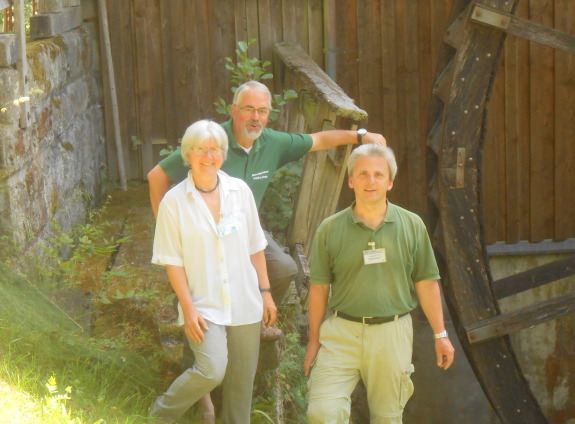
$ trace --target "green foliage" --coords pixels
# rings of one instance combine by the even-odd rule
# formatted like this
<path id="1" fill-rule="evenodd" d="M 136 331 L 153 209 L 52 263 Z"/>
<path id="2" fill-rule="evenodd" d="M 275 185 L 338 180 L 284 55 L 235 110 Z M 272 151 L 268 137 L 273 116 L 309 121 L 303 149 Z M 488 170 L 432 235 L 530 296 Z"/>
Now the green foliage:
<path id="1" fill-rule="evenodd" d="M 247 42 L 243 41 L 238 41 L 236 51 L 237 61 L 235 62 L 229 57 L 225 57 L 225 66 L 232 74 L 231 78 L 232 86 L 231 92 L 235 94 L 238 87 L 244 83 L 252 80 L 259 81 L 268 80 L 273 78 L 273 74 L 266 70 L 271 65 L 271 61 L 263 61 L 257 58 L 249 58 L 248 53 L 249 47 L 256 42 L 256 39 L 251 39 Z M 276 121 L 280 115 L 280 107 L 286 104 L 288 100 L 297 98 L 297 93 L 293 90 L 284 90 L 283 94 L 272 94 L 272 110 L 268 120 L 272 122 Z M 214 104 L 218 113 L 229 116 L 231 111 L 231 104 L 228 104 L 224 99 L 219 98 Z"/>
<path id="2" fill-rule="evenodd" d="M 301 345 L 297 324 L 297 316 L 299 308 L 295 305 L 284 305 L 279 308 L 279 321 L 286 337 L 280 344 L 281 348 L 279 368 L 275 370 L 270 370 L 259 373 L 256 377 L 255 394 L 252 409 L 252 424 L 268 424 L 270 417 L 275 416 L 275 403 L 279 401 L 283 407 L 285 422 L 302 424 L 306 423 L 306 412 L 308 400 L 307 378 L 304 374 L 303 365 L 305 354 L 305 346 Z M 275 399 L 279 395 L 282 399 Z"/>
<path id="3" fill-rule="evenodd" d="M 30 30 L 30 17 L 32 16 L 33 8 L 33 0 L 25 0 L 24 3 L 24 7 L 25 25 L 26 31 L 29 32 Z M 2 26 L 3 28 L 4 22 L 4 15 L 1 10 L 0 13 L 0 26 Z"/>
<path id="4" fill-rule="evenodd" d="M 0 422 L 63 424 L 94 424 L 106 422 L 111 423 L 133 424 L 145 422 L 146 411 L 158 391 L 166 387 L 160 378 L 161 357 L 156 353 L 143 354 L 129 349 L 122 340 L 102 338 L 98 339 L 86 337 L 75 323 L 49 299 L 51 289 L 39 281 L 30 281 L 26 278 L 13 272 L 10 267 L 0 262 L 0 343 L 2 353 L 0 357 Z M 56 380 L 67 383 L 60 388 Z"/>
<path id="5" fill-rule="evenodd" d="M 279 242 L 285 245 L 286 241 L 288 226 L 292 215 L 295 197 L 298 190 L 301 178 L 301 173 L 303 169 L 303 164 L 302 160 L 288 164 L 276 171 L 264 196 L 260 209 L 260 216 L 263 226 L 269 231 L 271 231 Z"/>
<path id="6" fill-rule="evenodd" d="M 53 222 L 51 228 L 52 236 L 48 242 L 40 247 L 41 253 L 35 257 L 38 261 L 35 265 L 36 275 L 45 280 L 57 281 L 60 287 L 69 287 L 82 284 L 87 279 L 99 278 L 103 275 L 93 275 L 96 266 L 88 266 L 100 264 L 100 268 L 105 271 L 110 256 L 119 249 L 120 245 L 129 241 L 127 237 L 114 238 L 112 224 L 103 218 L 111 199 L 109 195 L 104 205 L 98 209 L 87 209 L 86 223 L 77 226 L 65 232 L 58 223 Z M 91 202 L 90 197 L 85 194 L 79 193 L 87 206 Z"/>

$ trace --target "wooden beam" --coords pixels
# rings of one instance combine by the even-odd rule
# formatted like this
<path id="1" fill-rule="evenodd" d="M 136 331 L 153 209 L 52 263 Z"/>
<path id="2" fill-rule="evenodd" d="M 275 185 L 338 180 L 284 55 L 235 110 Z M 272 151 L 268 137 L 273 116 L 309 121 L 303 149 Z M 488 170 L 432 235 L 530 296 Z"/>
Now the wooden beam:
<path id="1" fill-rule="evenodd" d="M 28 92 L 29 88 L 28 65 L 26 51 L 25 17 L 24 10 L 24 0 L 15 0 L 14 5 L 14 16 L 16 40 L 18 49 L 17 68 L 19 76 L 19 88 L 18 93 L 21 98 L 27 98 L 29 94 Z M 25 101 L 20 104 L 20 127 L 23 129 L 27 128 L 30 124 L 30 101 Z"/>
<path id="2" fill-rule="evenodd" d="M 573 255 L 514 275 L 493 282 L 492 288 L 496 299 L 501 299 L 533 288 L 574 275 L 575 275 L 575 255 Z"/>
<path id="3" fill-rule="evenodd" d="M 543 301 L 517 310 L 509 313 L 486 319 L 470 325 L 466 325 L 465 328 L 469 342 L 473 344 L 504 336 L 560 317 L 567 314 L 575 311 L 575 291 L 562 296 L 557 297 L 547 301 Z"/>
<path id="4" fill-rule="evenodd" d="M 561 254 L 575 252 L 575 238 L 560 241 L 546 240 L 536 243 L 532 243 L 527 241 L 521 241 L 514 243 L 509 243 L 497 242 L 486 246 L 486 250 L 489 257 L 496 256 L 527 255 Z"/>
<path id="5" fill-rule="evenodd" d="M 564 51 L 568 53 L 575 54 L 575 36 L 568 34 L 562 32 L 528 20 L 517 17 L 514 15 L 506 13 L 480 5 L 476 5 L 473 10 L 471 15 L 470 20 L 484 25 L 497 28 L 509 34 L 530 40 L 540 44 Z"/>

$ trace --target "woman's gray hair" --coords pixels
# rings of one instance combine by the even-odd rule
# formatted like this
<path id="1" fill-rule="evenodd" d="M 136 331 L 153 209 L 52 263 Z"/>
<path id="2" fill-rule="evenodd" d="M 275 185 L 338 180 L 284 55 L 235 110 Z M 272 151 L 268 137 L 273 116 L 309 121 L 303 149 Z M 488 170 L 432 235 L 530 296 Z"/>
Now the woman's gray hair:
<path id="1" fill-rule="evenodd" d="M 214 140 L 218 146 L 222 149 L 224 161 L 226 159 L 228 148 L 228 138 L 224 129 L 218 124 L 210 120 L 201 120 L 194 123 L 187 128 L 183 136 L 181 144 L 181 154 L 185 164 L 189 166 L 188 158 L 190 151 L 199 146 L 203 143 L 209 140 Z"/>
<path id="2" fill-rule="evenodd" d="M 347 162 L 348 176 L 351 176 L 356 163 L 359 158 L 369 156 L 376 156 L 385 158 L 388 164 L 391 180 L 394 181 L 397 173 L 397 164 L 395 156 L 391 148 L 377 144 L 372 143 L 368 144 L 364 144 L 354 149 L 350 155 Z"/>
<path id="3" fill-rule="evenodd" d="M 267 94 L 269 101 L 268 107 L 271 110 L 272 95 L 268 87 L 261 83 L 257 81 L 252 80 L 245 83 L 239 86 L 236 91 L 233 98 L 233 104 L 239 107 L 239 103 L 244 92 L 251 89 L 257 91 Z"/>

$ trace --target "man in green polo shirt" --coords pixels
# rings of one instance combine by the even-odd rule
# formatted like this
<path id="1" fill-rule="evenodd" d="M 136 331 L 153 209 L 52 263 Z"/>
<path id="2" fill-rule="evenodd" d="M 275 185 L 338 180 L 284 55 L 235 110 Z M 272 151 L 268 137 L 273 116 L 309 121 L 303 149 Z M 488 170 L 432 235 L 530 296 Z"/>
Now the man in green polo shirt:
<path id="1" fill-rule="evenodd" d="M 385 145 L 385 139 L 382 135 L 368 132 L 364 129 L 356 131 L 336 130 L 324 131 L 312 134 L 290 134 L 276 131 L 266 128 L 271 108 L 272 95 L 265 85 L 255 81 L 249 81 L 236 89 L 231 108 L 231 120 L 221 124 L 228 136 L 229 146 L 227 158 L 222 167 L 223 171 L 234 177 L 244 180 L 252 190 L 258 208 L 275 171 L 291 161 L 296 161 L 310 151 L 326 150 L 341 145 L 350 144 L 375 143 Z M 268 244 L 265 250 L 267 270 L 274 302 L 279 305 L 297 272 L 297 267 L 294 261 L 273 238 L 269 231 L 264 231 Z M 179 149 L 163 160 L 148 173 L 151 204 L 156 217 L 160 202 L 172 184 L 176 184 L 187 178 L 188 168 L 184 166 Z M 201 414 L 213 417 L 213 406 L 208 394 L 200 402 Z M 280 330 L 272 328 L 263 328 L 261 340 L 275 340 L 282 334 Z M 194 359 L 184 350 L 184 369 Z"/>
<path id="2" fill-rule="evenodd" d="M 229 149 L 227 158 L 222 167 L 223 171 L 234 177 L 244 180 L 253 192 L 258 208 L 275 171 L 290 162 L 300 159 L 308 152 L 328 149 L 346 144 L 369 143 L 386 144 L 383 135 L 367 132 L 363 129 L 358 131 L 336 130 L 324 131 L 312 134 L 293 134 L 275 131 L 266 127 L 271 109 L 271 93 L 265 85 L 255 81 L 250 81 L 240 86 L 235 93 L 231 110 L 231 120 L 221 124 L 229 137 Z M 272 237 L 270 233 L 266 232 L 268 246 L 265 251 L 267 267 L 274 301 L 279 306 L 290 284 L 297 272 L 297 268 L 294 261 Z M 163 160 L 149 172 L 148 177 L 152 207 L 155 215 L 161 200 L 172 184 L 178 183 L 186 178 L 188 169 L 184 166 L 179 149 Z"/>
<path id="3" fill-rule="evenodd" d="M 308 417 L 309 423 L 348 423 L 350 414 L 350 395 L 361 378 L 366 386 L 371 422 L 379 424 L 400 424 L 403 410 L 414 389 L 410 377 L 414 367 L 411 362 L 413 331 L 410 311 L 420 304 L 433 330 L 438 366 L 447 370 L 453 362 L 454 350 L 445 331 L 440 291 L 438 283 L 439 273 L 425 225 L 418 216 L 389 202 L 386 194 L 392 188 L 397 169 L 395 157 L 387 146 L 365 145 L 354 150 L 348 161 L 349 186 L 355 191 L 355 201 L 352 206 L 324 220 L 315 234 L 310 257 L 310 276 L 309 337 L 304 366 L 305 373 L 310 376 L 310 391 Z M 324 321 L 328 306 L 331 312 L 329 317 Z"/>

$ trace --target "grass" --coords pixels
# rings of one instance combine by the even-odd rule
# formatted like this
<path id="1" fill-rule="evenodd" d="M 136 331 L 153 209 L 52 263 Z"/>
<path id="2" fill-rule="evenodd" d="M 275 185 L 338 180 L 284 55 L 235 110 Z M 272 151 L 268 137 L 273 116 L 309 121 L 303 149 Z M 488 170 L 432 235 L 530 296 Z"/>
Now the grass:
<path id="1" fill-rule="evenodd" d="M 42 290 L 24 277 L 16 274 L 5 265 L 0 265 L 0 424 L 30 424 L 34 423 L 53 424 L 147 423 L 147 410 L 157 394 L 167 387 L 168 382 L 162 380 L 162 353 L 147 350 L 143 353 L 136 350 L 123 338 L 96 338 L 85 335 L 79 326 L 51 301 Z M 306 388 L 302 368 L 304 347 L 299 344 L 295 316 L 294 304 L 280 307 L 280 322 L 286 334 L 279 369 L 258 373 L 253 406 L 252 423 L 273 423 L 276 385 L 280 383 L 286 423 L 305 423 Z M 192 422 L 194 416 L 191 411 L 180 422 Z"/>
<path id="2" fill-rule="evenodd" d="M 160 379 L 161 356 L 152 354 L 146 356 L 123 347 L 122 341 L 90 338 L 82 333 L 80 328 L 42 294 L 42 288 L 33 285 L 23 277 L 17 275 L 4 265 L 0 265 L 0 423 L 75 423 L 146 423 L 146 412 L 154 397 L 157 389 L 164 384 Z"/>

